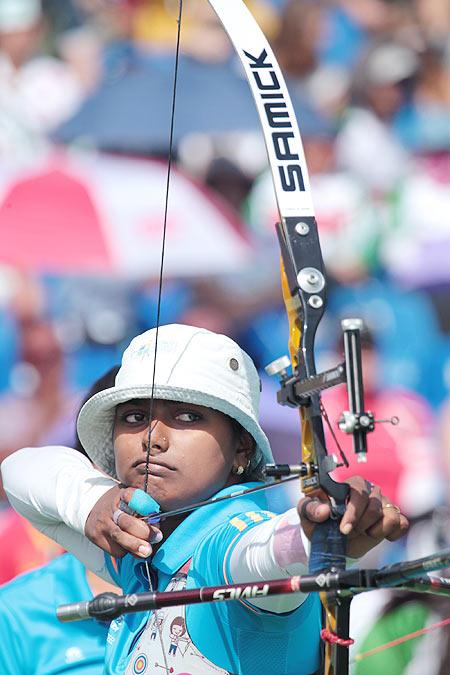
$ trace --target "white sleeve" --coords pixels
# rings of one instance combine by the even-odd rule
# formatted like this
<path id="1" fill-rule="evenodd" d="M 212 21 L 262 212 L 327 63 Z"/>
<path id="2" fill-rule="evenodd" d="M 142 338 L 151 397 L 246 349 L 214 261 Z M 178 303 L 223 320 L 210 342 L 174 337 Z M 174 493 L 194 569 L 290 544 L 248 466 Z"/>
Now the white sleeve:
<path id="1" fill-rule="evenodd" d="M 113 581 L 106 570 L 104 552 L 84 536 L 84 528 L 88 515 L 100 497 L 118 483 L 94 468 L 89 459 L 76 450 L 61 446 L 50 446 L 41 448 L 25 448 L 10 455 L 0 464 L 5 491 L 13 508 L 44 534 L 57 542 L 64 548 L 72 553 L 90 570 L 109 581 Z"/>
<path id="2" fill-rule="evenodd" d="M 273 579 L 285 578 L 295 575 L 303 575 L 307 573 L 308 565 L 307 561 L 309 548 L 309 543 L 301 528 L 297 510 L 294 508 L 281 515 L 251 528 L 241 536 L 230 554 L 230 570 L 233 583 L 244 583 L 250 580 L 263 581 Z M 276 613 L 282 613 L 289 612 L 299 607 L 305 600 L 308 595 L 300 593 L 262 598 L 252 599 L 251 603 L 261 609 Z"/>

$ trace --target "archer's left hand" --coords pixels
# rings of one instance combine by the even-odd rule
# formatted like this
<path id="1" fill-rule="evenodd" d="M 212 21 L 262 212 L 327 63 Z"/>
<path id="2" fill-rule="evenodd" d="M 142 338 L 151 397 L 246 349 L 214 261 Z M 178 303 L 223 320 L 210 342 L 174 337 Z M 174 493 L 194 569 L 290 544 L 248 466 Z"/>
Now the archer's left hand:
<path id="1" fill-rule="evenodd" d="M 346 481 L 350 486 L 349 496 L 345 512 L 340 523 L 340 531 L 347 536 L 347 556 L 354 558 L 360 557 L 384 540 L 395 541 L 404 535 L 410 526 L 407 519 L 401 512 L 399 507 L 383 496 L 379 487 L 372 484 L 359 476 L 353 476 Z M 297 507 L 300 517 L 302 527 L 307 537 L 311 539 L 315 523 L 325 522 L 330 516 L 331 508 L 329 500 L 325 497 L 313 499 L 308 496 L 300 500 Z"/>

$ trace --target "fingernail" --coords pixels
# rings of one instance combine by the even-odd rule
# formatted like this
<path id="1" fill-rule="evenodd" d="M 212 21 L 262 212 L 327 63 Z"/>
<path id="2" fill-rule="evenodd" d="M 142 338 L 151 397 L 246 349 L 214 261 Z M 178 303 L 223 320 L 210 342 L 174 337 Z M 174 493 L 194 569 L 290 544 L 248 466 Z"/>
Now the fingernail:
<path id="1" fill-rule="evenodd" d="M 139 546 L 138 551 L 139 555 L 140 555 L 143 557 L 147 557 L 149 556 L 151 552 L 151 548 L 150 545 L 146 544 Z"/>
<path id="2" fill-rule="evenodd" d="M 343 535 L 347 535 L 352 531 L 353 527 L 351 523 L 347 523 L 343 526 L 342 531 Z"/>
<path id="3" fill-rule="evenodd" d="M 163 533 L 161 531 L 157 531 L 153 533 L 150 538 L 150 543 L 158 543 L 162 541 L 163 537 Z"/>

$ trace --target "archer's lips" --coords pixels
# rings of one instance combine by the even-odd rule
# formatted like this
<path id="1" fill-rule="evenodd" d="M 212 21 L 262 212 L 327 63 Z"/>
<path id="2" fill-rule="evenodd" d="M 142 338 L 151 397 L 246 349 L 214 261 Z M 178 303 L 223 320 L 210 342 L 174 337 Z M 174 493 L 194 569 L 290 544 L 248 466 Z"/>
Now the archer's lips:
<path id="1" fill-rule="evenodd" d="M 174 471 L 174 468 L 164 463 L 156 462 L 148 462 L 148 475 L 164 476 Z M 136 468 L 139 474 L 146 475 L 147 473 L 147 465 L 145 461 L 141 461 L 136 464 Z"/>

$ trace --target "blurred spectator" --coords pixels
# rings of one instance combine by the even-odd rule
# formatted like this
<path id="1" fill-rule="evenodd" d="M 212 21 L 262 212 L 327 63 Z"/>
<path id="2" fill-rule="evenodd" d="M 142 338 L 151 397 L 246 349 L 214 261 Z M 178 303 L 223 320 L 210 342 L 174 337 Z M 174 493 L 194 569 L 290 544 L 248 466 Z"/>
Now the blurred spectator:
<path id="1" fill-rule="evenodd" d="M 85 22 L 82 30 L 72 33 L 73 47 L 70 51 L 71 55 L 76 58 L 76 48 L 79 43 L 87 45 L 86 40 L 91 39 L 91 48 L 94 48 L 96 39 L 96 58 L 93 67 L 99 80 L 111 82 L 118 80 L 135 67 L 142 59 L 142 50 L 134 40 L 134 30 L 136 11 L 141 2 L 137 0 L 117 0 L 113 2 L 106 0 L 74 0 L 75 7 L 78 8 Z"/>
<path id="2" fill-rule="evenodd" d="M 42 300 L 39 286 L 24 278 L 11 302 L 11 308 L 17 324 L 19 347 L 18 361 L 12 369 L 10 377 L 10 391 L 4 394 L 0 400 L 0 457 L 3 458 L 19 448 L 38 444 L 42 442 L 66 444 L 70 444 L 72 423 L 79 401 L 78 397 L 68 384 L 66 379 L 64 357 L 60 344 L 51 321 L 43 315 Z"/>
<path id="3" fill-rule="evenodd" d="M 404 180 L 398 184 L 386 206 L 384 215 L 385 223 L 379 251 L 381 264 L 396 284 L 408 289 L 419 289 L 427 294 L 435 307 L 442 335 L 442 360 L 446 362 L 450 354 L 448 335 L 450 331 L 450 275 L 448 263 L 450 252 L 449 190 L 450 180 L 450 70 L 444 69 L 440 61 L 439 68 L 442 79 L 440 88 L 438 76 L 435 81 L 436 87 L 432 86 L 432 78 L 427 75 L 420 78 L 416 98 L 415 114 L 411 121 L 410 142 L 414 162 Z"/>
<path id="4" fill-rule="evenodd" d="M 315 106 L 328 115 L 339 118 L 347 107 L 352 73 L 370 43 L 403 37 L 410 31 L 413 23 L 412 10 L 404 3 L 391 2 L 387 0 L 363 0 L 357 3 L 346 0 L 336 0 L 332 2 L 321 0 L 287 0 L 280 12 L 280 25 L 273 42 L 274 50 L 289 84 L 305 91 Z"/>
<path id="5" fill-rule="evenodd" d="M 361 0 L 357 3 L 347 0 L 334 0 L 331 5 L 346 16 L 348 21 L 356 25 L 363 33 L 366 41 L 379 39 L 381 37 L 385 39 L 394 39 L 404 35 L 414 21 L 414 11 L 411 7 L 411 3 L 400 0 Z"/>
<path id="6" fill-rule="evenodd" d="M 63 353 L 52 326 L 48 320 L 38 317 L 26 317 L 19 321 L 20 341 L 20 361 L 12 371 L 12 394 L 3 398 L 0 408 L 0 451 L 2 458 L 21 447 L 40 444 L 44 438 L 49 445 L 58 442 L 63 444 L 68 438 L 68 427 L 76 409 L 77 397 L 69 391 L 65 378 Z M 18 420 L 27 420 L 26 424 L 18 424 Z"/>
<path id="7" fill-rule="evenodd" d="M 95 32 L 89 25 L 87 25 L 65 31 L 61 34 L 56 36 L 56 46 L 58 53 L 71 70 L 78 80 L 83 95 L 82 100 L 92 92 L 100 81 L 103 74 L 102 59 L 102 44 Z"/>
<path id="8" fill-rule="evenodd" d="M 428 44 L 434 44 L 449 45 L 450 27 L 450 5 L 444 0 L 413 0 L 412 5 L 422 33 Z"/>
<path id="9" fill-rule="evenodd" d="M 61 547 L 38 531 L 25 519 L 20 516 L 5 502 L 4 509 L 0 511 L 0 584 L 7 582 L 16 576 L 46 563 L 53 558 L 62 553 Z M 86 456 L 86 453 L 79 440 L 74 427 L 76 415 L 76 410 L 83 404 L 79 404 L 70 418 L 62 435 L 63 440 L 55 440 L 54 444 L 63 444 L 74 448 Z M 113 386 L 119 366 L 115 366 L 109 370 L 92 385 L 84 400 L 98 392 Z M 10 541 L 14 541 L 14 547 L 9 546 Z M 30 441 L 27 445 L 33 445 L 34 441 Z M 66 562 L 73 567 L 74 563 Z"/>
<path id="10" fill-rule="evenodd" d="M 420 62 L 416 52 L 398 42 L 384 42 L 374 43 L 363 57 L 355 73 L 355 99 L 372 111 L 378 119 L 390 125 L 394 124 L 405 108 L 409 103 L 413 84 L 412 80 L 418 71 Z"/>
<path id="11" fill-rule="evenodd" d="M 409 156 L 401 140 L 401 135 L 407 122 L 411 104 L 411 92 L 412 78 L 416 75 L 419 65 L 419 59 L 413 50 L 398 43 L 373 44 L 361 61 L 354 75 L 353 93 L 354 97 L 353 104 L 345 113 L 342 127 L 337 138 L 337 161 L 339 165 L 358 176 L 377 194 L 387 194 L 405 176 L 409 167 Z"/>
<path id="12" fill-rule="evenodd" d="M 408 120 L 401 132 L 402 139 L 406 146 L 412 151 L 420 154 L 447 151 L 450 147 L 450 64 L 443 45 L 430 44 L 425 46 L 420 56 L 420 67 L 413 92 L 412 105 Z"/>
<path id="13" fill-rule="evenodd" d="M 26 153 L 38 149 L 43 142 L 43 135 L 69 116 L 79 104 L 81 96 L 79 83 L 69 68 L 58 59 L 42 54 L 44 34 L 42 12 L 39 0 L 3 0 L 0 4 L 0 156 L 20 152 Z"/>
<path id="14" fill-rule="evenodd" d="M 380 250 L 381 261 L 391 278 L 408 288 L 428 288 L 434 285 L 443 284 L 450 285 L 450 271 L 448 263 L 450 252 L 450 162 L 447 150 L 425 153 L 403 182 L 399 184 L 386 211 L 386 224 Z M 450 148 L 450 136 L 447 147 Z"/>
<path id="15" fill-rule="evenodd" d="M 51 322 L 43 316 L 44 300 L 41 287 L 23 276 L 17 276 L 9 300 L 10 311 L 16 325 L 18 344 L 17 362 L 12 367 L 9 378 L 10 389 L 0 398 L 0 458 L 4 457 L 21 447 L 37 444 L 42 439 L 48 439 L 49 443 L 73 444 L 73 421 L 79 402 L 78 396 L 70 390 L 65 379 L 63 354 Z M 0 483 L 0 549 L 2 553 L 0 564 L 0 583 L 4 583 L 18 574 L 43 564 L 61 552 L 61 548 L 37 531 L 24 519 L 7 507 L 2 487 Z M 8 545 L 9 541 L 14 541 L 13 548 Z"/>
<path id="16" fill-rule="evenodd" d="M 288 0 L 282 10 L 279 30 L 273 41 L 273 48 L 277 56 L 278 62 L 284 74 L 288 76 L 294 76 L 300 79 L 306 79 L 318 66 L 319 61 L 317 47 L 320 40 L 324 17 L 325 4 L 321 1 L 307 0 Z"/>
<path id="17" fill-rule="evenodd" d="M 331 21 L 327 3 L 315 0 L 288 0 L 281 11 L 279 27 L 272 43 L 275 54 L 291 91 L 309 99 L 314 106 L 332 118 L 338 118 L 347 102 L 349 85 L 349 76 L 347 68 L 337 61 L 325 62 L 321 58 L 320 47 L 325 41 L 327 22 Z"/>
<path id="18" fill-rule="evenodd" d="M 383 0 L 363 0 L 357 3 L 346 0 L 336 0 L 331 3 L 325 3 L 327 8 L 325 24 L 322 37 L 318 44 L 321 58 L 325 63 L 337 64 L 351 69 L 357 60 L 367 41 L 369 35 L 387 30 L 391 23 L 392 3 L 383 2 Z"/>

